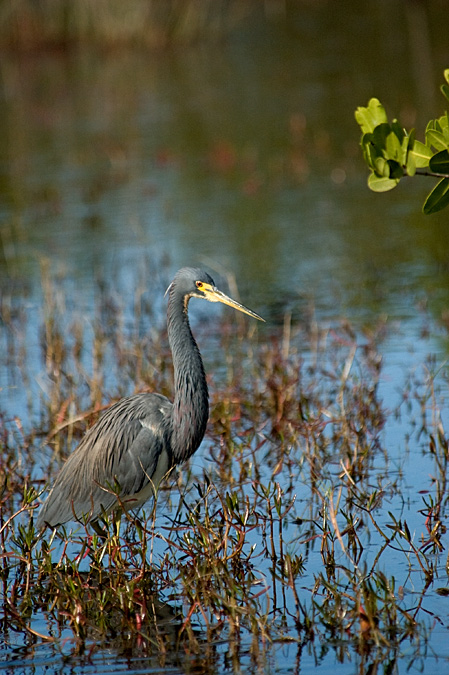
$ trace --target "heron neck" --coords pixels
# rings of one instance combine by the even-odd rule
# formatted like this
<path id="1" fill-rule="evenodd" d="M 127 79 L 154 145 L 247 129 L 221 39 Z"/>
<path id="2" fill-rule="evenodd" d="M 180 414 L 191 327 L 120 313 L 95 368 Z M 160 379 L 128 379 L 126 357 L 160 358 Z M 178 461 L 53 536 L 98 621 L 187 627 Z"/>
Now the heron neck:
<path id="1" fill-rule="evenodd" d="M 171 297 L 168 306 L 168 338 L 172 353 L 174 369 L 174 381 L 175 391 L 170 423 L 171 447 L 174 462 L 179 463 L 186 460 L 197 450 L 204 436 L 209 413 L 207 384 L 202 359 L 197 345 L 190 328 L 187 311 L 187 301 L 183 298 Z"/>

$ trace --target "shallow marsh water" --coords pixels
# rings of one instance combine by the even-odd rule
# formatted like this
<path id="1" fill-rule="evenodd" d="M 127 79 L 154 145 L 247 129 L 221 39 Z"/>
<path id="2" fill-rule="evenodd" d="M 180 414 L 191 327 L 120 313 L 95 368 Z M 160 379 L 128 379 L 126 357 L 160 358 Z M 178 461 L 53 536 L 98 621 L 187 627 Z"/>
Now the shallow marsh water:
<path id="1" fill-rule="evenodd" d="M 120 308 L 124 331 L 136 329 L 136 337 L 164 326 L 164 290 L 176 268 L 186 264 L 207 264 L 216 278 L 234 274 L 242 301 L 268 319 L 257 340 L 285 339 L 291 316 L 292 349 L 300 352 L 305 368 L 331 367 L 333 343 L 350 339 L 339 327 L 343 321 L 352 326 L 359 349 L 352 368 L 358 369 L 368 337 L 375 330 L 385 333 L 377 346 L 383 363 L 377 396 L 389 413 L 380 441 L 387 454 L 375 457 L 372 475 L 400 482 L 400 491 L 387 496 L 377 522 L 392 526 L 388 511 L 406 521 L 417 543 L 425 527 L 422 492 L 431 494 L 437 479 L 434 457 L 428 453 L 430 427 L 435 431 L 438 419 L 420 434 L 421 406 L 414 396 L 420 392 L 432 416 L 432 401 L 423 395 L 435 380 L 443 425 L 447 406 L 447 331 L 449 238 L 447 212 L 427 219 L 418 212 L 429 185 L 416 179 L 385 196 L 368 192 L 353 111 L 376 95 L 407 125 L 417 125 L 418 137 L 428 116 L 437 116 L 444 107 L 436 90 L 447 62 L 447 37 L 440 2 L 427 3 L 417 36 L 413 13 L 419 3 L 345 3 L 345 19 L 327 3 L 305 4 L 286 28 L 258 21 L 241 27 L 224 42 L 150 54 L 131 52 L 49 54 L 2 58 L 2 106 L 1 257 L 2 316 L 11 311 L 15 321 L 2 325 L 1 407 L 8 430 L 18 417 L 26 431 L 37 425 L 51 388 L 42 358 L 40 331 L 51 303 L 61 322 L 83 323 L 86 344 L 91 344 L 99 309 L 98 291 L 106 285 Z M 35 643 L 20 633 L 6 634 L 0 658 L 10 672 L 60 672 L 62 667 L 78 672 L 239 672 L 312 672 L 367 672 L 371 658 L 343 636 L 299 643 L 294 629 L 287 627 L 280 643 L 246 638 L 207 644 L 199 622 L 197 628 L 201 652 L 192 655 L 173 638 L 162 669 L 161 653 L 147 654 L 145 645 L 122 636 L 97 650 L 93 641 L 81 646 L 67 627 L 53 644 Z M 391 661 L 393 673 L 422 668 L 426 672 L 447 666 L 449 611 L 445 594 L 448 539 L 442 534 L 443 551 L 434 557 L 436 574 L 428 590 L 414 561 L 410 568 L 402 552 L 390 550 L 383 572 L 395 577 L 410 611 L 423 599 L 421 645 L 405 639 Z M 221 363 L 223 343 L 219 310 L 192 305 L 193 323 L 212 383 L 219 390 L 230 371 Z M 130 376 L 122 379 L 111 348 L 102 384 L 105 400 L 132 387 Z M 309 544 L 304 573 L 297 587 L 308 595 L 323 567 L 320 548 Z M 193 480 L 214 467 L 207 439 L 192 463 Z M 299 478 L 295 515 L 303 519 L 308 506 L 307 470 Z M 261 454 L 259 467 L 264 481 L 272 479 L 272 467 Z M 48 620 L 38 614 L 32 624 L 39 633 L 48 631 Z M 416 60 L 416 48 L 427 35 L 429 51 Z M 303 530 L 289 524 L 290 541 L 302 540 Z M 428 63 L 433 88 L 416 64 Z M 318 351 L 311 342 L 314 324 L 322 344 Z M 52 452 L 51 444 L 41 448 L 46 467 Z M 93 368 L 89 351 L 82 356 L 86 371 Z M 447 522 L 447 504 L 443 497 L 441 519 Z M 370 544 L 374 556 L 379 543 L 373 534 Z M 341 348 L 341 369 L 350 356 Z M 268 579 L 268 562 L 257 561 Z M 143 316 L 135 322 L 136 306 Z"/>

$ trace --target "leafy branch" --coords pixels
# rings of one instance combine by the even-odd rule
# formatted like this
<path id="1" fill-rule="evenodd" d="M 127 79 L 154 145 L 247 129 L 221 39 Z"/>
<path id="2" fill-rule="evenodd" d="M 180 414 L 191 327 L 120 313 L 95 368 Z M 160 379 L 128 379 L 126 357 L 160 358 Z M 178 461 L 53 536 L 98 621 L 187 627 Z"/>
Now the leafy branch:
<path id="1" fill-rule="evenodd" d="M 358 107 L 355 113 L 355 118 L 362 131 L 361 144 L 365 161 L 371 171 L 368 180 L 368 187 L 375 192 L 383 192 L 393 189 L 404 176 L 424 175 L 441 179 L 428 195 L 423 206 L 423 212 L 428 215 L 445 208 L 449 203 L 449 116 L 447 112 L 437 119 L 428 122 L 425 134 L 425 143 L 416 140 L 414 128 L 409 132 L 401 127 L 397 120 L 389 122 L 384 108 L 378 99 L 372 98 L 366 107 Z M 445 69 L 444 74 L 447 84 L 441 85 L 441 91 L 449 102 L 449 69 Z"/>

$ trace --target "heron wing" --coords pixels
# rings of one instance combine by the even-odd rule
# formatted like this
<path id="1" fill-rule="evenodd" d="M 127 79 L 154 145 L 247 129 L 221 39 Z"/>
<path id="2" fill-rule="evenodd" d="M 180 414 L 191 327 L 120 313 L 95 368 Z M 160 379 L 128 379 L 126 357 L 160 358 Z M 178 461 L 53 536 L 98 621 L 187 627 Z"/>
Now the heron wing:
<path id="1" fill-rule="evenodd" d="M 156 394 L 138 394 L 121 400 L 109 408 L 89 431 L 63 466 L 47 499 L 40 511 L 36 526 L 41 527 L 45 524 L 53 526 L 75 519 L 94 519 L 115 506 L 118 493 L 121 500 L 139 493 L 149 485 L 155 475 L 162 454 L 167 455 L 166 463 L 171 464 L 169 449 L 166 439 L 166 425 L 172 404 L 163 396 Z M 143 500 L 138 500 L 137 507 Z"/>

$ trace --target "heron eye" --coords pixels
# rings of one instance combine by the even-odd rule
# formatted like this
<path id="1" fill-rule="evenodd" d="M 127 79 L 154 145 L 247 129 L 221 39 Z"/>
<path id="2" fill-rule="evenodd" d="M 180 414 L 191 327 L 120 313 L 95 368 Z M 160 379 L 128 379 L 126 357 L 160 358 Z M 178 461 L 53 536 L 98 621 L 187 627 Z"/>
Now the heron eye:
<path id="1" fill-rule="evenodd" d="M 203 282 L 199 281 L 198 282 L 197 280 L 196 285 L 198 289 L 202 289 L 204 285 Z"/>

